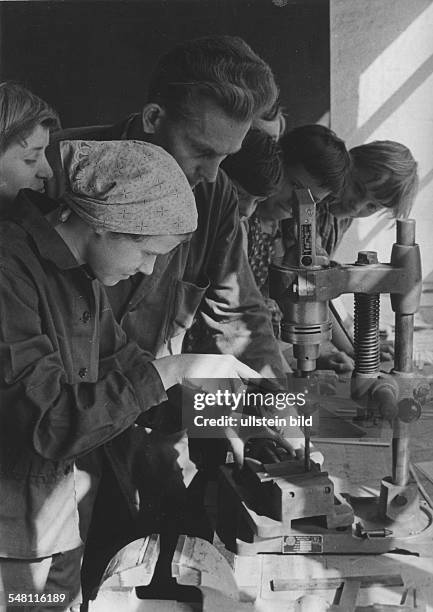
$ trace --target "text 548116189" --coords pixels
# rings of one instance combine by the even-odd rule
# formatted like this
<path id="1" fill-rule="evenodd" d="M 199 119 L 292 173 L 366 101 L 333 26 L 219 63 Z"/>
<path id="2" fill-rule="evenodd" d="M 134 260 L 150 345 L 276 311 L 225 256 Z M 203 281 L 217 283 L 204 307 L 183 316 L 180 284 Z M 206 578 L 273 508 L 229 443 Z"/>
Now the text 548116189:
<path id="1" fill-rule="evenodd" d="M 22 592 L 14 591 L 12 592 L 8 592 L 0 593 L 0 603 L 6 603 L 10 606 L 19 606 L 35 604 L 43 604 L 48 607 L 68 602 L 68 594 L 63 592 L 44 592 L 28 591 Z"/>

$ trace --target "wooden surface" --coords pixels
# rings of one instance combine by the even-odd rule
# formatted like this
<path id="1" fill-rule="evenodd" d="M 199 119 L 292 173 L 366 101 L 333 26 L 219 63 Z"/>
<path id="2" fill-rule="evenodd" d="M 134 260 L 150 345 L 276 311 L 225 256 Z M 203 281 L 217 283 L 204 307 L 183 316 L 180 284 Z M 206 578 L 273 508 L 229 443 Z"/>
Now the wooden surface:
<path id="1" fill-rule="evenodd" d="M 416 585 L 427 602 L 427 610 L 433 610 L 433 558 L 425 559 L 390 554 L 378 557 L 298 556 L 259 555 L 255 557 L 237 557 L 235 571 L 238 584 L 243 600 L 255 601 L 255 609 L 263 612 L 296 611 L 296 600 L 308 591 L 274 592 L 271 587 L 273 580 L 284 580 L 288 578 L 303 580 L 307 577 L 316 580 L 339 578 L 343 576 L 380 575 L 401 575 L 406 585 Z M 356 603 L 361 606 L 376 603 L 399 604 L 405 587 L 393 586 L 374 586 L 360 589 Z M 323 598 L 330 607 L 334 601 L 335 589 L 315 591 L 315 594 Z"/>

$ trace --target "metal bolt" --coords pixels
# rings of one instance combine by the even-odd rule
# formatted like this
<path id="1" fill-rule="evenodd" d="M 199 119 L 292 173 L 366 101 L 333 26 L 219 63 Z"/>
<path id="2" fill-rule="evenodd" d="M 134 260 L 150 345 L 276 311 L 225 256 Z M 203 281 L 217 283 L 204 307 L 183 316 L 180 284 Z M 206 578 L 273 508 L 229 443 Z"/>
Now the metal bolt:
<path id="1" fill-rule="evenodd" d="M 377 252 L 373 251 L 359 251 L 358 253 L 357 260 L 355 265 L 363 265 L 376 264 L 378 263 Z"/>
<path id="2" fill-rule="evenodd" d="M 401 507 L 407 504 L 408 501 L 406 497 L 402 494 L 397 494 L 392 501 L 393 504 L 399 507 Z"/>

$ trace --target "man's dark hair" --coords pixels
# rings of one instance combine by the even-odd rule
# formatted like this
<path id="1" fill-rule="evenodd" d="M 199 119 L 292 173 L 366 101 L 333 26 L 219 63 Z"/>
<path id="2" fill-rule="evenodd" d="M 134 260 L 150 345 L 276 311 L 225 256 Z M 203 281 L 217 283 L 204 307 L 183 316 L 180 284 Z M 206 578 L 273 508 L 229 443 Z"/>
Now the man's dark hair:
<path id="1" fill-rule="evenodd" d="M 221 166 L 231 179 L 236 180 L 244 190 L 253 195 L 265 197 L 272 195 L 277 189 L 282 176 L 282 164 L 278 146 L 272 137 L 258 129 L 251 129 L 247 134 L 244 140 L 240 151 L 226 158 Z"/>
<path id="2" fill-rule="evenodd" d="M 299 127 L 292 130 L 282 136 L 279 142 L 282 152 L 284 165 L 288 166 L 301 165 L 318 181 L 319 185 L 330 190 L 335 197 L 340 195 L 351 178 L 351 159 L 344 142 L 329 128 L 319 125 L 312 124 Z"/>
<path id="3" fill-rule="evenodd" d="M 161 57 L 151 78 L 148 90 L 148 102 L 155 102 L 161 105 L 172 119 L 177 119 L 190 116 L 196 104 L 205 97 L 216 104 L 230 117 L 239 121 L 248 121 L 257 115 L 261 115 L 273 106 L 278 95 L 278 91 L 271 68 L 240 37 L 224 36 L 209 36 L 180 43 L 167 53 Z"/>

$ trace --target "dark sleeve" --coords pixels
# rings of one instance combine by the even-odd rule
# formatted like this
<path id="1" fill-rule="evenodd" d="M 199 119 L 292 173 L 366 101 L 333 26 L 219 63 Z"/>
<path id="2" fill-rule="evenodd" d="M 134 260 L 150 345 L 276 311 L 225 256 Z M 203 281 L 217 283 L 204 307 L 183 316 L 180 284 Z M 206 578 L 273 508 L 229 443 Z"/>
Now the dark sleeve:
<path id="1" fill-rule="evenodd" d="M 220 212 L 214 241 L 207 268 L 210 284 L 200 308 L 200 315 L 210 331 L 206 352 L 214 352 L 232 354 L 251 367 L 268 375 L 281 376 L 284 370 L 279 348 L 273 332 L 270 314 L 256 285 L 244 249 L 236 196 L 232 186 L 224 175 L 221 189 L 214 194 Z"/>
<path id="2" fill-rule="evenodd" d="M 0 265 L 0 358 L 1 362 L 0 399 L 0 432 L 3 440 L 10 438 L 27 447 L 31 446 L 42 457 L 55 460 L 72 458 L 85 453 L 112 439 L 134 423 L 138 415 L 152 406 L 165 401 L 167 397 L 158 374 L 149 361 L 151 357 L 135 344 L 126 340 L 113 354 L 106 357 L 99 365 L 100 378 L 94 382 L 71 383 L 66 373 L 59 353 L 42 327 L 38 307 L 38 296 L 35 288 L 29 280 L 18 275 L 16 270 Z"/>

